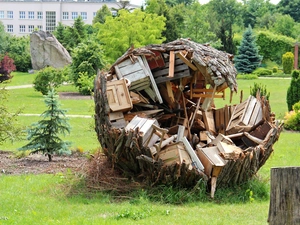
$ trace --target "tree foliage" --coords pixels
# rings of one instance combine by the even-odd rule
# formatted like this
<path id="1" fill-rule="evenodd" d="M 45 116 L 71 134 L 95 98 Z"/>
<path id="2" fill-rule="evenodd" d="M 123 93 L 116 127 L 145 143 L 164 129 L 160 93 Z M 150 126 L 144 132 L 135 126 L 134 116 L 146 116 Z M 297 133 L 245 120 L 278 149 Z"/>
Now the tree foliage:
<path id="1" fill-rule="evenodd" d="M 188 6 L 184 17 L 185 25 L 182 30 L 182 36 L 186 38 L 190 38 L 194 41 L 200 43 L 209 43 L 213 46 L 215 45 L 214 44 L 218 42 L 218 40 L 215 34 L 211 31 L 210 27 L 210 23 L 209 23 L 207 18 L 211 17 L 210 16 L 206 8 L 201 6 L 199 2 L 196 2 L 189 6 Z"/>
<path id="2" fill-rule="evenodd" d="M 248 27 L 250 24 L 252 28 L 254 28 L 257 22 L 257 19 L 263 17 L 266 13 L 270 12 L 270 13 L 274 11 L 275 10 L 275 6 L 270 3 L 269 1 L 263 0 L 243 0 L 243 9 L 242 14 L 244 26 L 247 27 Z"/>
<path id="3" fill-rule="evenodd" d="M 9 112 L 5 104 L 7 100 L 8 91 L 2 88 L 0 90 L 0 145 L 4 143 L 6 141 L 10 141 L 19 140 L 21 135 L 22 131 L 18 123 L 18 116 L 20 112 L 20 111 L 13 113 Z"/>
<path id="4" fill-rule="evenodd" d="M 178 5 L 174 4 L 173 6 L 168 6 L 165 0 L 149 0 L 146 2 L 147 6 L 144 12 L 151 14 L 156 14 L 159 16 L 163 16 L 165 19 L 165 28 L 162 32 L 162 37 L 165 37 L 165 41 L 168 42 L 178 39 L 180 37 L 181 29 L 183 26 L 183 14 L 185 10 L 185 6 L 183 5 Z"/>
<path id="5" fill-rule="evenodd" d="M 239 3 L 235 0 L 212 0 L 208 3 L 210 7 L 210 14 L 214 20 L 218 21 L 218 24 L 216 24 L 215 31 L 217 36 L 221 41 L 222 45 L 221 50 L 225 51 L 229 53 L 234 54 L 236 49 L 234 43 L 233 39 L 234 33 L 233 26 L 235 23 L 239 23 L 241 20 L 241 3 Z"/>
<path id="6" fill-rule="evenodd" d="M 294 54 L 291 52 L 286 52 L 282 57 L 283 72 L 286 74 L 291 74 L 292 70 L 293 70 L 294 62 Z"/>
<path id="7" fill-rule="evenodd" d="M 298 70 L 294 70 L 292 73 L 292 77 L 290 85 L 287 91 L 287 104 L 289 112 L 291 109 L 292 111 L 292 106 L 296 103 L 300 101 L 300 71 Z"/>
<path id="8" fill-rule="evenodd" d="M 165 22 L 164 24 L 165 19 L 163 16 L 159 16 L 155 14 L 151 14 L 143 12 L 137 8 L 131 13 L 126 10 L 119 10 L 119 16 L 117 17 L 107 16 L 104 24 L 98 23 L 94 25 L 99 29 L 97 37 L 103 45 L 104 53 L 109 61 L 113 62 L 124 53 L 127 49 L 133 45 L 135 47 L 140 47 L 149 44 L 160 44 L 165 40 L 162 36 L 162 31 L 164 30 Z"/>
<path id="9" fill-rule="evenodd" d="M 282 0 L 278 3 L 277 7 L 279 12 L 290 15 L 296 22 L 300 22 L 300 0 Z"/>
<path id="10" fill-rule="evenodd" d="M 243 40 L 242 38 L 241 44 L 238 49 L 238 54 L 235 58 L 235 66 L 238 71 L 238 72 L 247 74 L 251 73 L 258 67 L 261 62 L 262 58 L 259 54 L 258 49 L 256 45 L 255 38 L 253 34 L 251 26 L 249 24 L 249 26 L 246 30 L 243 35 Z"/>
<path id="11" fill-rule="evenodd" d="M 256 43 L 260 48 L 260 53 L 263 57 L 264 60 L 269 60 L 274 61 L 279 64 L 281 64 L 282 56 L 285 52 L 293 51 L 294 45 L 296 41 L 295 39 L 281 35 L 278 35 L 273 33 L 269 31 L 259 31 L 257 34 L 257 38 Z"/>
<path id="12" fill-rule="evenodd" d="M 112 14 L 110 10 L 106 4 L 105 4 L 96 12 L 96 16 L 93 19 L 92 24 L 94 24 L 98 22 L 102 24 L 105 23 L 105 20 L 107 16 L 111 16 Z"/>
<path id="13" fill-rule="evenodd" d="M 66 67 L 63 69 L 58 69 L 51 67 L 45 67 L 37 72 L 33 82 L 35 90 L 40 92 L 44 95 L 45 95 L 52 89 L 53 89 L 57 88 L 63 84 L 63 82 L 67 80 L 68 72 L 68 68 Z"/>
<path id="14" fill-rule="evenodd" d="M 26 72 L 30 69 L 32 68 L 31 62 L 30 45 L 30 41 L 29 36 L 24 36 L 20 37 L 12 36 L 9 40 L 9 45 L 6 51 L 10 57 L 14 60 L 14 63 L 16 67 L 16 70 L 22 72 Z"/>
<path id="15" fill-rule="evenodd" d="M 293 31 L 296 24 L 293 18 L 289 15 L 276 14 L 277 16 L 275 21 L 273 25 L 270 30 L 274 32 L 275 33 L 295 38 L 296 37 L 300 34 L 295 34 Z"/>
<path id="16" fill-rule="evenodd" d="M 0 23 L 0 54 L 5 54 L 9 45 L 9 40 L 10 36 L 9 34 L 5 32 L 5 28 L 1 20 Z"/>
<path id="17" fill-rule="evenodd" d="M 70 127 L 67 119 L 65 113 L 67 111 L 60 108 L 60 104 L 58 100 L 58 95 L 52 88 L 45 97 L 44 101 L 48 109 L 42 113 L 43 119 L 31 125 L 27 130 L 27 139 L 29 143 L 18 149 L 22 151 L 28 150 L 32 150 L 31 153 L 36 153 L 41 152 L 48 156 L 49 161 L 52 161 L 52 155 L 56 153 L 57 154 L 66 154 L 70 153 L 69 147 L 70 143 L 62 140 L 59 135 L 65 135 L 70 133 Z"/>
<path id="18" fill-rule="evenodd" d="M 75 85 L 75 86 L 80 88 L 82 83 L 80 82 L 79 81 L 80 76 L 86 76 L 89 78 L 94 77 L 96 74 L 98 69 L 102 69 L 106 64 L 106 62 L 104 58 L 103 57 L 103 52 L 101 47 L 97 42 L 92 40 L 89 40 L 85 42 L 80 44 L 79 45 L 72 53 L 71 75 L 73 81 Z"/>

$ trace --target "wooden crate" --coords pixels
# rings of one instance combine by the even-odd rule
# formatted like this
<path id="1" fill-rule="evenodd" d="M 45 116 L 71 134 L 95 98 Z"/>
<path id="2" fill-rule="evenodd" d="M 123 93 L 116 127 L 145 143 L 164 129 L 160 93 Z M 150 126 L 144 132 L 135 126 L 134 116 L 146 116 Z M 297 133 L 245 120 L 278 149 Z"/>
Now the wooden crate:
<path id="1" fill-rule="evenodd" d="M 204 171 L 207 176 L 210 177 L 212 176 L 217 177 L 219 174 L 221 170 L 226 164 L 225 160 L 220 156 L 220 153 L 218 147 L 214 146 L 212 147 L 202 148 L 199 146 L 197 146 L 197 155 L 199 158 L 204 167 Z"/>
<path id="2" fill-rule="evenodd" d="M 165 166 L 166 165 L 171 165 L 177 163 L 181 164 L 184 162 L 188 165 L 192 166 L 191 165 L 192 163 L 191 159 L 182 142 L 176 142 L 176 143 L 166 146 L 165 149 L 160 151 L 158 155 L 158 158 L 162 160 Z"/>
<path id="3" fill-rule="evenodd" d="M 131 100 L 128 89 L 126 85 L 126 83 L 125 79 L 121 79 L 123 80 L 118 80 L 107 82 L 107 96 L 110 109 L 114 112 L 119 111 L 123 111 L 123 112 L 131 110 L 133 106 Z"/>
<path id="4" fill-rule="evenodd" d="M 152 125 L 154 124 L 158 126 L 158 123 L 156 119 L 147 118 L 143 118 L 138 116 L 135 116 L 127 125 L 125 128 L 126 131 L 128 131 L 131 129 L 135 130 L 135 129 L 139 128 L 139 130 L 143 135 L 143 145 L 147 141 L 152 133 L 153 129 Z"/>
<path id="5" fill-rule="evenodd" d="M 228 123 L 226 130 L 226 134 L 232 134 L 245 131 L 250 131 L 252 127 L 253 127 L 258 124 L 263 120 L 263 115 L 261 102 L 256 99 L 256 98 L 252 96 L 248 96 L 250 97 L 245 101 L 237 105 L 236 106 Z"/>
<path id="6" fill-rule="evenodd" d="M 155 93 L 154 98 L 153 100 L 162 103 L 163 101 L 160 94 L 157 86 L 154 79 L 145 56 L 136 56 L 135 60 L 133 60 L 129 58 L 125 60 L 114 66 L 116 73 L 117 77 L 120 79 L 125 78 L 129 80 L 131 84 L 131 86 L 130 90 L 141 91 L 139 90 L 144 90 L 146 89 L 150 94 Z M 153 95 L 149 97 L 153 98 Z"/>

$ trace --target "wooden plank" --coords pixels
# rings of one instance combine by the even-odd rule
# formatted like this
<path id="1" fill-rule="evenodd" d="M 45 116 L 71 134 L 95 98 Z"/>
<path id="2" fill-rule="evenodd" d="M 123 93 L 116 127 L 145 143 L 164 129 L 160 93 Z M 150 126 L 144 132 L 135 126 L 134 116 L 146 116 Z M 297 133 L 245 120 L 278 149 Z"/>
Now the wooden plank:
<path id="1" fill-rule="evenodd" d="M 218 110 L 215 110 L 215 124 L 216 132 L 219 133 L 220 129 L 220 109 L 216 109 Z"/>
<path id="2" fill-rule="evenodd" d="M 199 159 L 193 148 L 191 146 L 186 137 L 182 137 L 181 141 L 182 141 L 185 147 L 185 148 L 189 154 L 191 158 L 194 165 L 199 172 L 203 172 L 204 171 L 204 167 L 200 160 Z"/>
<path id="3" fill-rule="evenodd" d="M 174 73 L 175 61 L 175 56 L 174 51 L 170 51 L 169 60 L 169 70 L 168 77 L 174 77 Z"/>
<path id="4" fill-rule="evenodd" d="M 260 106 L 258 113 L 257 112 L 257 117 L 255 121 L 255 124 L 258 124 L 263 118 L 262 106 L 261 108 Z"/>
<path id="5" fill-rule="evenodd" d="M 196 66 L 192 64 L 192 62 L 188 60 L 185 56 L 181 50 L 180 52 L 176 54 L 179 58 L 193 70 L 196 71 L 198 70 Z"/>
<path id="6" fill-rule="evenodd" d="M 151 85 L 156 95 L 158 102 L 162 104 L 163 102 L 162 98 L 158 89 L 156 82 L 154 78 L 147 62 L 147 60 L 145 56 L 143 54 L 142 58 L 143 64 L 144 62 L 145 69 L 147 73 L 148 77 L 149 76 L 151 83 Z"/>
<path id="7" fill-rule="evenodd" d="M 172 89 L 172 85 L 170 81 L 167 81 L 166 83 L 167 93 L 169 98 L 171 102 L 172 105 L 175 101 L 174 98 L 173 90 Z"/>
<path id="8" fill-rule="evenodd" d="M 162 83 L 168 81 L 175 80 L 173 79 L 178 79 L 190 76 L 190 74 L 189 70 L 184 70 L 186 71 L 181 71 L 177 73 L 175 73 L 174 77 L 161 77 L 155 78 L 155 81 L 157 84 Z"/>
<path id="9" fill-rule="evenodd" d="M 165 69 L 159 70 L 153 73 L 153 76 L 156 78 L 162 76 L 168 76 L 169 72 L 169 68 L 167 68 Z M 182 65 L 175 66 L 174 71 L 174 76 L 176 76 L 176 73 L 181 72 L 179 71 L 184 71 L 189 69 L 187 65 L 186 64 L 182 64 Z"/>
<path id="10" fill-rule="evenodd" d="M 257 100 L 257 102 L 254 109 L 249 122 L 250 123 L 248 124 L 253 126 L 254 125 L 260 109 L 261 107 L 260 101 L 259 103 Z"/>
<path id="11" fill-rule="evenodd" d="M 203 117 L 205 126 L 207 131 L 209 131 L 213 133 L 214 134 L 216 134 L 216 132 L 214 118 L 212 110 L 208 111 L 203 111 Z"/>
<path id="12" fill-rule="evenodd" d="M 257 104 L 257 99 L 252 96 L 251 97 L 253 98 L 251 98 L 247 107 L 248 108 L 244 110 L 246 111 L 242 120 L 242 122 L 244 125 L 248 125 L 252 114 L 254 110 L 255 106 L 256 102 Z"/>
<path id="13" fill-rule="evenodd" d="M 124 117 L 123 113 L 119 111 L 120 112 L 113 112 L 109 113 L 109 120 L 112 121 L 122 119 L 124 119 Z"/>
<path id="14" fill-rule="evenodd" d="M 143 90 L 148 94 L 148 96 L 155 102 L 157 99 L 157 97 L 155 93 L 151 88 L 152 87 L 148 87 Z"/>

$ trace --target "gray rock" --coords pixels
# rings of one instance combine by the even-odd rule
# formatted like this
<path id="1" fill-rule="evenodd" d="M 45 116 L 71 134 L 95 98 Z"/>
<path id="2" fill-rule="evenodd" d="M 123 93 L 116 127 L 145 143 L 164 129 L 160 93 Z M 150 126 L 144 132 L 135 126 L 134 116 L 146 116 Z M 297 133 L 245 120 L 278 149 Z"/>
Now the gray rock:
<path id="1" fill-rule="evenodd" d="M 30 46 L 32 66 L 34 70 L 38 70 L 43 68 L 47 66 L 51 66 L 55 68 L 62 68 L 67 65 L 71 64 L 72 60 L 70 55 L 68 52 L 55 37 L 51 33 L 43 31 L 34 31 L 30 36 Z"/>

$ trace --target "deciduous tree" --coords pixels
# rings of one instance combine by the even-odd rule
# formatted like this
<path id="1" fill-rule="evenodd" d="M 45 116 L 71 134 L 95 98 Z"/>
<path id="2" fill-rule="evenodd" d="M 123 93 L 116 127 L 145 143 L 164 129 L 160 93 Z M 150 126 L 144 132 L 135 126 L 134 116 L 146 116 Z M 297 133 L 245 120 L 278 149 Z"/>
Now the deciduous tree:
<path id="1" fill-rule="evenodd" d="M 162 36 L 162 32 L 165 28 L 165 18 L 156 14 L 151 14 L 143 12 L 139 9 L 136 9 L 131 13 L 126 10 L 119 10 L 119 16 L 115 17 L 110 16 L 106 17 L 106 20 L 104 24 L 97 23 L 95 25 L 99 31 L 97 37 L 100 42 L 103 43 L 104 53 L 109 61 L 113 62 L 124 53 L 127 49 L 133 45 L 135 47 L 140 47 L 149 44 L 160 44 L 165 40 Z"/>

